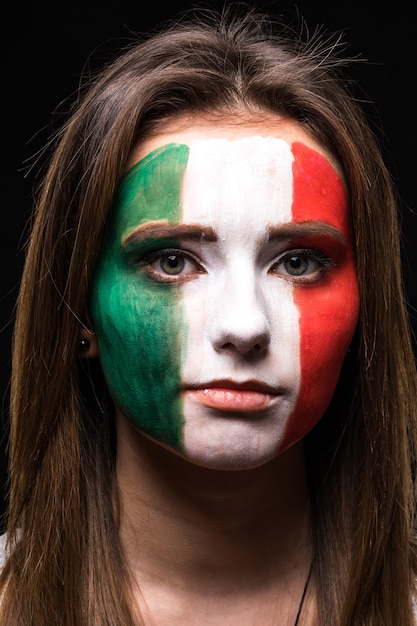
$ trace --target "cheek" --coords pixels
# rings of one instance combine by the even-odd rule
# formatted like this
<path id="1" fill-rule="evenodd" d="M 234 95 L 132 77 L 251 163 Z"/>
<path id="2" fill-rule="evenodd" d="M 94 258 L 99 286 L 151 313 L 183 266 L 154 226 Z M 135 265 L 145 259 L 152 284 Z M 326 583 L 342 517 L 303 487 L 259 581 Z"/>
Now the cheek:
<path id="1" fill-rule="evenodd" d="M 359 296 L 353 263 L 350 268 L 333 280 L 333 286 L 315 286 L 311 290 L 303 288 L 294 290 L 295 302 L 300 312 L 300 351 L 301 385 L 295 409 L 289 420 L 284 437 L 286 447 L 304 437 L 320 419 L 329 405 L 335 390 L 345 356 L 356 328 L 359 310 Z"/>
<path id="2" fill-rule="evenodd" d="M 92 300 L 92 315 L 98 339 L 101 364 L 110 394 L 117 407 L 139 430 L 152 437 L 176 448 L 180 448 L 182 437 L 182 408 L 178 392 L 180 381 L 180 354 L 179 341 L 184 331 L 180 304 L 174 293 L 156 288 L 152 289 L 122 275 L 115 276 L 108 280 L 99 275 L 95 283 Z"/>

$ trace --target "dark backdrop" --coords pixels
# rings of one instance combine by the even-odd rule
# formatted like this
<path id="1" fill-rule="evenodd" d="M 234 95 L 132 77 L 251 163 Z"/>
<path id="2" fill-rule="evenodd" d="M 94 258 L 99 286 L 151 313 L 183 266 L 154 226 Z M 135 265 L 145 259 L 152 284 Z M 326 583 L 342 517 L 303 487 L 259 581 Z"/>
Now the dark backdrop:
<path id="1" fill-rule="evenodd" d="M 2 147 L 3 163 L 1 220 L 2 242 L 0 250 L 2 264 L 0 300 L 0 390 L 2 401 L 2 432 L 7 434 L 10 363 L 10 343 L 14 306 L 22 266 L 24 245 L 34 186 L 44 158 L 39 155 L 53 128 L 59 126 L 82 76 L 102 66 L 120 46 L 128 44 L 136 33 L 148 32 L 156 25 L 196 5 L 190 2 L 173 1 L 168 9 L 161 0 L 154 0 L 150 4 L 120 0 L 111 3 L 81 4 L 13 3 L 7 16 L 3 12 L 2 25 L 3 62 L 2 73 Z M 357 93 L 380 141 L 384 155 L 400 194 L 404 235 L 403 258 L 406 286 L 413 325 L 416 325 L 417 288 L 414 269 L 417 265 L 417 220 L 413 191 L 416 161 L 415 154 L 416 128 L 415 43 L 414 24 L 404 0 L 384 6 L 379 2 L 366 3 L 300 0 L 296 3 L 288 0 L 265 2 L 260 1 L 257 6 L 277 15 L 282 15 L 296 25 L 302 17 L 311 31 L 319 24 L 331 31 L 344 31 L 349 55 L 360 55 L 366 62 L 357 64 L 351 73 L 360 86 Z M 5 509 L 6 493 L 7 459 L 5 434 L 0 450 L 0 513 Z M 219 0 L 201 6 L 221 7 Z"/>

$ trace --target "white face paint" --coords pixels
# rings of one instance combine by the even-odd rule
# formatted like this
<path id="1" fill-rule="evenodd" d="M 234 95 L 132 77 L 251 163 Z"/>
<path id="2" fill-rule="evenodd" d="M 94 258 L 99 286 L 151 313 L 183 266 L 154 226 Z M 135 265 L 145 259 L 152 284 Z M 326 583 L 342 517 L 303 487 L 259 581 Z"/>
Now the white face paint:
<path id="1" fill-rule="evenodd" d="M 94 320 L 98 327 L 101 355 L 119 412 L 154 441 L 197 464 L 213 468 L 245 469 L 262 465 L 304 437 L 322 416 L 334 394 L 343 360 L 357 324 L 359 302 L 346 191 L 329 155 L 294 122 L 278 122 L 275 117 L 261 124 L 266 136 L 259 136 L 251 124 L 190 125 L 187 129 L 161 134 L 142 142 L 130 161 L 139 167 L 130 173 L 117 207 L 109 250 L 104 252 L 93 290 Z"/>
<path id="2" fill-rule="evenodd" d="M 255 137 L 236 140 L 210 139 L 192 142 L 183 187 L 183 223 L 210 226 L 217 234 L 217 241 L 205 245 L 193 244 L 191 248 L 204 262 L 207 273 L 184 285 L 183 301 L 188 335 L 182 379 L 186 390 L 184 396 L 184 448 L 187 456 L 211 463 L 246 466 L 272 457 L 276 452 L 297 399 L 300 384 L 299 331 L 299 314 L 293 298 L 293 283 L 270 276 L 265 272 L 277 254 L 276 242 L 268 244 L 268 227 L 291 222 L 293 154 L 287 142 L 279 139 Z M 243 385 L 241 392 L 236 390 L 237 385 Z M 253 391 L 269 392 L 256 395 Z M 201 389 L 198 393 L 193 392 L 194 387 Z"/>

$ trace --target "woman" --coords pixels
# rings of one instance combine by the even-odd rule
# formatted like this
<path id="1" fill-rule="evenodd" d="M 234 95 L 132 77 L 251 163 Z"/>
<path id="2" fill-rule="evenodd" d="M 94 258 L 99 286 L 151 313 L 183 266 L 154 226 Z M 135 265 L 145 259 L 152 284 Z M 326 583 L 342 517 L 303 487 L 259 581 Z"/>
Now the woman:
<path id="1" fill-rule="evenodd" d="M 317 41 L 304 42 L 267 18 L 249 11 L 242 17 L 231 13 L 178 23 L 127 50 L 92 82 L 63 128 L 40 193 L 21 288 L 14 338 L 10 471 L 11 485 L 5 565 L 2 572 L 2 622 L 11 626 L 179 624 L 411 625 L 416 562 L 414 545 L 416 376 L 402 288 L 396 207 L 390 180 L 371 131 L 337 71 L 344 64 Z"/>

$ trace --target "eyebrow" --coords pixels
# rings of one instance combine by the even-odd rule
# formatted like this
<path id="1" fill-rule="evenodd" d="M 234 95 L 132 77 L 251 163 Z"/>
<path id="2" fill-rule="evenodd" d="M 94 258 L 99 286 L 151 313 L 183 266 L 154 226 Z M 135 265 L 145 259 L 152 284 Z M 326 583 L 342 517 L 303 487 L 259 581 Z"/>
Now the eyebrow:
<path id="1" fill-rule="evenodd" d="M 128 235 L 123 241 L 122 245 L 125 247 L 129 245 L 133 242 L 137 242 L 150 238 L 156 238 L 193 239 L 199 241 L 208 241 L 212 242 L 218 240 L 213 228 L 196 224 L 172 224 L 165 220 L 161 220 L 144 223 L 135 228 L 133 232 Z"/>
<path id="2" fill-rule="evenodd" d="M 345 243 L 345 237 L 339 229 L 324 222 L 320 221 L 309 221 L 307 222 L 294 222 L 268 227 L 269 240 L 280 239 L 292 239 L 302 237 L 326 236 L 337 239 L 343 243 Z"/>
<path id="3" fill-rule="evenodd" d="M 144 223 L 136 227 L 122 242 L 123 247 L 127 247 L 134 242 L 138 242 L 148 239 L 168 238 L 179 239 L 192 239 L 198 241 L 203 241 L 212 242 L 217 241 L 217 235 L 212 227 L 203 226 L 199 224 L 174 224 L 170 223 L 166 220 L 157 220 Z M 345 244 L 345 239 L 340 230 L 324 222 L 318 221 L 309 221 L 307 222 L 293 222 L 279 225 L 269 226 L 267 230 L 269 241 L 277 239 L 294 239 L 300 237 L 326 236 L 337 239 Z"/>

